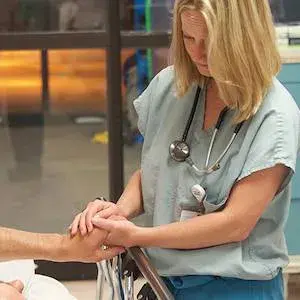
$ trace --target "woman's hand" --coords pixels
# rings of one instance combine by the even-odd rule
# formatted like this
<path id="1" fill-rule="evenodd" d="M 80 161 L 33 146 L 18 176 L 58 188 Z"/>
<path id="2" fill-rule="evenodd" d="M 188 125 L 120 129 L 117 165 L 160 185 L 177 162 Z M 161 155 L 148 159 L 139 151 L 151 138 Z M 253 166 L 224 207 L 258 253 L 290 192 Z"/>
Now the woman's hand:
<path id="1" fill-rule="evenodd" d="M 102 218 L 106 219 L 112 216 L 123 216 L 124 212 L 114 203 L 103 200 L 96 199 L 88 204 L 85 210 L 77 215 L 74 219 L 72 223 L 69 227 L 69 229 L 71 236 L 75 236 L 79 230 L 82 236 L 86 235 L 86 234 L 92 232 L 93 228 L 92 218 L 97 214 Z"/>
<path id="2" fill-rule="evenodd" d="M 108 232 L 108 233 L 104 242 L 107 245 L 112 245 L 121 246 L 127 248 L 131 248 L 129 247 L 135 246 L 135 237 L 140 228 L 133 223 L 129 221 L 124 217 L 118 216 L 113 216 L 108 219 L 101 218 L 98 213 L 92 220 L 92 222 L 95 226 L 104 230 Z"/>

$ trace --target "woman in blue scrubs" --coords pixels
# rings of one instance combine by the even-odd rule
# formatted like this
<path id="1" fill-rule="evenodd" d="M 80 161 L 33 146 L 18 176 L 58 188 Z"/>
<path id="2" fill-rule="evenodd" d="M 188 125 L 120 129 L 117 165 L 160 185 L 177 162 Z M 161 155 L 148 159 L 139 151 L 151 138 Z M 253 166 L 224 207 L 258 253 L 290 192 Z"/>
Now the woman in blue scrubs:
<path id="1" fill-rule="evenodd" d="M 282 268 L 289 262 L 284 233 L 284 226 L 287 218 L 291 197 L 291 178 L 294 172 L 300 144 L 300 112 L 292 97 L 275 77 L 280 69 L 280 57 L 276 47 L 276 39 L 268 0 L 177 0 L 174 9 L 172 52 L 174 65 L 162 70 L 152 81 L 146 90 L 134 103 L 139 118 L 138 127 L 144 138 L 141 166 L 132 176 L 117 204 L 108 203 L 98 200 L 90 203 L 84 212 L 76 216 L 70 233 L 75 234 L 78 228 L 83 235 L 92 230 L 94 225 L 105 229 L 108 233 L 105 244 L 129 247 L 137 245 L 145 248 L 150 259 L 177 299 L 283 300 Z M 128 220 L 144 212 L 145 227 L 137 226 Z"/>

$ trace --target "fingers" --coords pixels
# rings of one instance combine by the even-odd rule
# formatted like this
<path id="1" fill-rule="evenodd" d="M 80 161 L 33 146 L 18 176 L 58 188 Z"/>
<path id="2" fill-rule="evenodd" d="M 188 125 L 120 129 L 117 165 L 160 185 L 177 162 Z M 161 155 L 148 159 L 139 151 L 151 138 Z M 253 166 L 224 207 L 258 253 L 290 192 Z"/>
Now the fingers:
<path id="1" fill-rule="evenodd" d="M 75 236 L 77 234 L 80 221 L 81 215 L 81 213 L 79 213 L 74 219 L 70 227 L 70 232 L 71 236 Z"/>
<path id="2" fill-rule="evenodd" d="M 88 231 L 86 221 L 86 215 L 88 211 L 88 208 L 84 210 L 81 214 L 79 225 L 79 229 L 82 236 L 85 236 L 86 235 Z"/>
<path id="3" fill-rule="evenodd" d="M 89 233 L 93 230 L 92 217 L 100 210 L 104 209 L 105 207 L 106 201 L 96 200 L 92 202 L 91 202 L 87 205 L 86 209 L 77 215 L 74 219 L 72 223 L 69 227 L 69 229 L 71 236 L 75 236 L 78 232 L 78 228 L 82 236 L 84 236 L 88 233 Z"/>
<path id="4" fill-rule="evenodd" d="M 24 284 L 19 280 L 16 280 L 9 283 L 9 285 L 10 285 L 16 289 L 19 293 L 23 293 L 22 292 L 24 288 Z"/>
<path id="5" fill-rule="evenodd" d="M 98 254 L 97 252 L 98 261 L 104 260 L 108 260 L 120 254 L 125 252 L 125 248 L 121 247 L 114 247 L 110 248 L 110 247 L 105 250 L 99 250 Z"/>
<path id="6" fill-rule="evenodd" d="M 127 220 L 125 217 L 117 215 L 113 215 L 109 217 L 109 220 L 118 221 Z"/>
<path id="7" fill-rule="evenodd" d="M 105 230 L 109 232 L 112 230 L 115 224 L 115 221 L 113 220 L 101 218 L 97 215 L 92 219 L 92 221 L 93 225 L 97 227 Z"/>
<path id="8" fill-rule="evenodd" d="M 113 206 L 111 206 L 107 208 L 98 212 L 97 215 L 102 218 L 106 219 L 110 217 L 114 214 L 114 210 L 115 210 Z M 92 222 L 92 218 L 91 219 L 91 224 Z M 94 215 L 91 217 L 95 216 L 95 213 Z"/>
<path id="9" fill-rule="evenodd" d="M 85 221 L 87 228 L 88 232 L 90 232 L 93 230 L 93 226 L 92 219 L 100 210 L 101 213 L 102 209 L 106 210 L 105 208 L 105 204 L 106 202 L 99 200 L 97 200 L 93 202 L 92 205 L 88 206 L 88 208 L 85 217 Z"/>

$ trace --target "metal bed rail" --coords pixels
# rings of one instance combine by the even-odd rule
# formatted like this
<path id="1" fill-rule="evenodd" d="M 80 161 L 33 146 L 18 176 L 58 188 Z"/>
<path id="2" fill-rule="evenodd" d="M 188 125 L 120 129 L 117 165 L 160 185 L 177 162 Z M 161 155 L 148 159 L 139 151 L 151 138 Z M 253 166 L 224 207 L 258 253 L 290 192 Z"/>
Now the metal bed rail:
<path id="1" fill-rule="evenodd" d="M 97 264 L 98 268 L 97 291 L 96 300 L 134 300 L 134 279 L 133 272 L 128 271 L 123 274 L 122 261 L 121 255 L 110 261 L 103 261 Z M 127 249 L 128 253 L 134 261 L 136 265 L 156 296 L 160 300 L 174 300 L 173 296 L 162 279 L 141 248 L 137 247 L 134 247 Z M 107 283 L 108 290 L 104 295 L 105 282 Z M 143 299 L 151 299 L 149 298 L 145 298 L 138 295 L 138 300 Z M 124 282 L 121 280 L 124 274 Z"/>

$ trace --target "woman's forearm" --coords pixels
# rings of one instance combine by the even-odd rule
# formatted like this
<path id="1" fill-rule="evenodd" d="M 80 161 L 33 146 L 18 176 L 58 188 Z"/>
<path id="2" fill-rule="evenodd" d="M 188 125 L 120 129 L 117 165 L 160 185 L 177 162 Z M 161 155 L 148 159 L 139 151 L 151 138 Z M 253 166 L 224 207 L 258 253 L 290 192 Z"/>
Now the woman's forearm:
<path id="1" fill-rule="evenodd" d="M 131 177 L 123 193 L 117 203 L 117 204 L 124 213 L 124 216 L 128 219 L 134 218 L 142 213 L 143 213 L 142 193 L 141 180 L 141 171 L 137 170 Z"/>
<path id="2" fill-rule="evenodd" d="M 243 239 L 243 233 L 238 223 L 233 220 L 226 214 L 222 212 L 218 212 L 194 218 L 186 221 L 173 223 L 150 228 L 139 227 L 133 236 L 134 244 L 143 247 L 154 247 L 180 249 L 196 249 L 209 247 L 239 241 Z"/>

